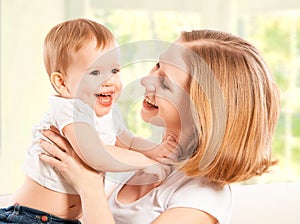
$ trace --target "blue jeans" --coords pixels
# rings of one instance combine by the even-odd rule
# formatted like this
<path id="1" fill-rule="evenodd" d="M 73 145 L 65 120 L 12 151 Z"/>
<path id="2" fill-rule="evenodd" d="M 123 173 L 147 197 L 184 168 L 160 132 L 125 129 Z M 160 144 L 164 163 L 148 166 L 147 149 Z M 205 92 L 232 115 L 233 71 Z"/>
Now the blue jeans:
<path id="1" fill-rule="evenodd" d="M 0 224 L 7 223 L 37 224 L 41 224 L 45 223 L 50 224 L 80 224 L 81 222 L 77 220 L 69 220 L 63 219 L 41 211 L 18 205 L 17 203 L 16 205 L 7 207 L 8 208 L 0 208 Z"/>

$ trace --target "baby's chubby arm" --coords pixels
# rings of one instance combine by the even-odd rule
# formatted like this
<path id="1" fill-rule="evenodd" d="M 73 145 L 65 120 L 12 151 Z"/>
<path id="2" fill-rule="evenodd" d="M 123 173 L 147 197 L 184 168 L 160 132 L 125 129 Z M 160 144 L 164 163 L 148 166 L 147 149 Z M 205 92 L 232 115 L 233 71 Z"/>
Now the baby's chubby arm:
<path id="1" fill-rule="evenodd" d="M 154 147 L 153 149 L 144 151 L 145 152 L 141 151 L 143 150 L 137 151 L 142 153 L 148 157 L 161 163 L 168 164 L 172 164 L 177 161 L 178 154 L 178 150 L 176 150 L 178 145 L 174 137 L 172 136 L 166 136 L 168 137 L 164 138 L 162 142 Z"/>
<path id="2" fill-rule="evenodd" d="M 177 143 L 175 138 L 171 135 L 166 135 L 162 142 L 158 144 L 146 139 L 139 137 L 134 136 L 128 131 L 122 131 L 117 137 L 116 147 L 117 146 L 124 148 L 130 149 L 130 150 L 142 153 L 148 157 L 157 161 L 164 163 L 171 163 L 175 161 L 177 156 L 177 149 L 176 151 Z"/>
<path id="3" fill-rule="evenodd" d="M 122 150 L 115 146 L 105 146 L 101 140 L 98 136 L 94 128 L 86 123 L 76 122 L 68 125 L 63 128 L 63 133 L 64 135 L 70 143 L 77 154 L 86 164 L 96 170 L 116 172 L 123 171 L 129 171 L 143 169 L 151 165 L 157 165 L 157 162 L 150 159 L 144 155 L 140 153 L 134 151 L 128 150 Z"/>

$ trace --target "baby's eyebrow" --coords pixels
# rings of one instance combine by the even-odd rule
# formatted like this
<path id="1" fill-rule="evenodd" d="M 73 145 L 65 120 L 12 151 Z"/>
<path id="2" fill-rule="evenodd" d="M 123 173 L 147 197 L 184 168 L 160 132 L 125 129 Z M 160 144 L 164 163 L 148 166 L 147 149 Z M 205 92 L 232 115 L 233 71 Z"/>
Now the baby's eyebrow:
<path id="1" fill-rule="evenodd" d="M 94 66 L 90 67 L 87 69 L 87 71 L 100 70 L 104 69 L 100 66 Z"/>

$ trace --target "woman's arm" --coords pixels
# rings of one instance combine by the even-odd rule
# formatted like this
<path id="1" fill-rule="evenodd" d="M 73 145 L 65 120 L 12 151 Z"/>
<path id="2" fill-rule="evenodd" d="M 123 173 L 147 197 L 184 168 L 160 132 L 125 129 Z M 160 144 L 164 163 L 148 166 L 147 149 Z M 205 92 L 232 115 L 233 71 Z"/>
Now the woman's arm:
<path id="1" fill-rule="evenodd" d="M 107 224 L 115 224 L 111 211 L 107 202 L 106 194 L 105 193 L 103 184 L 103 180 L 102 179 L 102 184 L 98 185 L 95 183 L 99 183 L 99 181 L 87 182 L 85 183 L 92 183 L 96 186 L 89 185 L 91 186 L 84 188 L 82 188 L 79 194 L 81 199 L 82 204 L 83 218 L 83 222 L 87 224 L 96 224 L 100 223 Z"/>
<path id="2" fill-rule="evenodd" d="M 48 143 L 47 141 L 41 140 L 41 147 L 55 157 L 52 157 L 45 154 L 40 154 L 40 159 L 46 163 L 54 167 L 57 171 L 61 173 L 66 180 L 68 182 L 73 186 L 81 197 L 83 216 L 83 222 L 90 224 L 99 223 L 99 219 L 104 224 L 115 224 L 113 217 L 108 205 L 103 183 L 103 176 L 86 166 L 74 152 L 71 145 L 61 136 L 53 132 L 47 131 L 42 133 L 57 145 Z"/>
<path id="3" fill-rule="evenodd" d="M 157 218 L 151 223 L 154 224 L 165 224 L 169 223 L 176 224 L 182 224 L 183 218 L 184 216 L 184 223 L 187 224 L 217 224 L 218 222 L 214 217 L 209 214 L 197 209 L 180 207 L 181 208 L 173 208 L 168 210 L 164 212 Z"/>

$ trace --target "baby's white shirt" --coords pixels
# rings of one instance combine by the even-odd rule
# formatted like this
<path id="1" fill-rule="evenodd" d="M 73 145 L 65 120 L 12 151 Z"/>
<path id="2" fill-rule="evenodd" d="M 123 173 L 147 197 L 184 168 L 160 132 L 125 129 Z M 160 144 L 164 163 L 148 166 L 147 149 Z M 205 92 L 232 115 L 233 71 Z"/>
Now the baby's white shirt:
<path id="1" fill-rule="evenodd" d="M 42 138 L 47 140 L 40 132 L 41 130 L 49 128 L 52 125 L 59 129 L 61 133 L 63 128 L 70 123 L 79 122 L 87 123 L 96 129 L 98 135 L 105 145 L 115 145 L 117 135 L 123 131 L 125 127 L 121 113 L 116 105 L 113 105 L 112 110 L 107 114 L 101 117 L 97 117 L 93 109 L 88 105 L 79 99 L 68 99 L 55 96 L 50 96 L 49 100 L 50 108 L 45 114 L 39 124 L 34 126 L 32 130 L 32 134 L 33 140 L 31 145 L 26 152 L 25 161 L 23 169 L 26 174 L 41 185 L 52 190 L 59 192 L 73 194 L 77 194 L 73 187 L 66 183 L 63 178 L 50 166 L 44 163 L 40 160 L 38 155 L 41 153 L 46 153 L 39 145 L 38 141 Z"/>

